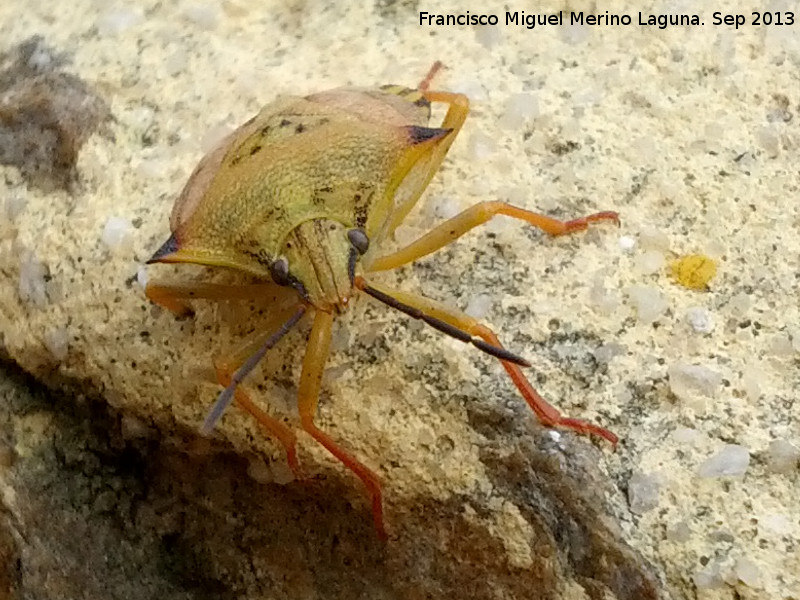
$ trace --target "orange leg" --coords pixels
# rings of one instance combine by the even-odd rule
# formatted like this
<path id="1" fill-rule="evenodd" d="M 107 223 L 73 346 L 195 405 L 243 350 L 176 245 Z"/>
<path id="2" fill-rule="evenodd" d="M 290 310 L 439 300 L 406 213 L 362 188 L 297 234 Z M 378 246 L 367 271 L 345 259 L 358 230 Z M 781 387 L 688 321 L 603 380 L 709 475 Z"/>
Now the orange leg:
<path id="1" fill-rule="evenodd" d="M 451 243 L 474 228 L 485 223 L 497 215 L 504 215 L 525 221 L 553 236 L 559 236 L 587 229 L 590 222 L 607 221 L 619 222 L 618 214 L 610 211 L 601 212 L 568 221 L 561 221 L 499 201 L 488 201 L 476 204 L 436 227 L 409 245 L 389 255 L 377 258 L 367 266 L 368 271 L 376 271 L 393 269 L 423 257 Z"/>
<path id="2" fill-rule="evenodd" d="M 214 360 L 218 383 L 226 388 L 220 398 L 232 391 L 237 405 L 249 413 L 263 428 L 283 445 L 286 451 L 288 465 L 297 479 L 302 479 L 296 448 L 296 437 L 292 430 L 281 421 L 269 415 L 259 408 L 251 399 L 248 391 L 239 381 L 231 388 L 239 368 L 251 361 L 253 368 L 265 351 L 265 342 L 270 347 L 290 328 L 299 320 L 287 310 L 276 312 L 264 326 L 263 330 L 247 339 L 226 356 Z M 207 417 L 202 429 L 204 433 L 209 433 L 221 415 L 226 402 L 218 400 Z M 250 371 L 246 369 L 245 376 Z M 295 306 L 294 313 L 298 312 Z"/>
<path id="3" fill-rule="evenodd" d="M 618 439 L 616 435 L 603 428 L 583 420 L 564 417 L 537 392 L 526 378 L 517 364 L 508 360 L 500 360 L 520 393 L 543 424 L 549 427 L 563 427 L 585 434 L 597 435 L 616 445 Z M 370 287 L 401 302 L 467 333 L 481 338 L 494 347 L 503 348 L 497 336 L 487 327 L 468 315 L 437 302 L 420 296 L 390 289 L 384 286 L 368 283 Z M 363 278 L 357 277 L 355 283 L 361 290 L 366 283 Z"/>
<path id="4" fill-rule="evenodd" d="M 192 310 L 187 301 L 197 299 L 220 301 L 231 300 L 260 300 L 266 303 L 285 304 L 287 299 L 291 300 L 293 295 L 296 304 L 296 293 L 271 283 L 240 285 L 191 282 L 190 283 L 169 285 L 154 283 L 148 283 L 145 290 L 146 296 L 153 302 L 180 316 L 191 314 Z"/>
<path id="5" fill-rule="evenodd" d="M 425 77 L 418 86 L 419 91 L 427 92 L 432 81 L 437 74 L 444 66 L 441 61 L 437 60 L 433 64 Z"/>
<path id="6" fill-rule="evenodd" d="M 564 427 L 585 434 L 595 435 L 605 439 L 615 446 L 619 439 L 613 432 L 585 420 L 572 418 L 564 417 L 536 391 L 522 372 L 519 366 L 508 361 L 502 360 L 503 366 L 521 394 L 543 424 L 550 427 Z M 493 331 L 483 325 L 479 325 L 472 331 L 489 343 L 502 347 L 501 343 Z"/>
<path id="7" fill-rule="evenodd" d="M 237 370 L 264 345 L 265 341 L 270 338 L 297 308 L 297 294 L 287 294 L 285 289 L 271 283 L 244 285 L 232 285 L 208 283 L 189 283 L 173 285 L 147 284 L 146 294 L 150 300 L 180 315 L 192 312 L 187 300 L 202 299 L 221 301 L 226 300 L 259 300 L 274 304 L 274 311 L 269 320 L 263 324 L 263 330 L 252 336 L 227 355 L 214 361 L 218 382 L 227 389 L 231 384 Z M 301 478 L 296 448 L 296 436 L 283 422 L 267 414 L 254 404 L 245 388 L 238 384 L 233 388 L 234 399 L 238 405 L 252 415 L 263 428 L 283 445 L 286 451 L 288 464 L 296 478 Z M 209 433 L 221 415 L 220 409 L 215 416 L 213 408 L 203 427 L 203 433 Z"/>
<path id="8" fill-rule="evenodd" d="M 263 411 L 252 401 L 246 388 L 241 385 L 235 387 L 235 401 L 237 405 L 249 413 L 257 422 L 261 426 L 284 446 L 286 453 L 288 465 L 296 479 L 302 479 L 296 448 L 297 440 L 293 431 L 281 421 L 269 415 Z M 221 385 L 226 387 L 230 385 L 234 373 L 236 369 L 222 361 L 215 361 L 215 365 L 218 381 Z"/>
<path id="9" fill-rule="evenodd" d="M 443 129 L 449 129 L 453 131 L 440 142 L 426 159 L 427 163 L 425 174 L 416 183 L 416 187 L 400 205 L 394 209 L 388 219 L 386 224 L 374 242 L 378 243 L 387 235 L 391 234 L 403 221 L 414 206 L 438 170 L 448 151 L 463 125 L 469 112 L 469 101 L 466 95 L 456 93 L 422 90 L 425 98 L 431 102 L 441 102 L 449 105 L 446 115 L 439 127 Z"/>
<path id="10" fill-rule="evenodd" d="M 324 366 L 328 355 L 331 340 L 332 314 L 318 309 L 315 316 L 304 359 L 298 398 L 301 427 L 362 480 L 372 498 L 372 510 L 376 529 L 381 538 L 386 540 L 387 536 L 383 521 L 383 511 L 381 486 L 377 475 L 342 448 L 327 434 L 319 429 L 314 422 Z"/>

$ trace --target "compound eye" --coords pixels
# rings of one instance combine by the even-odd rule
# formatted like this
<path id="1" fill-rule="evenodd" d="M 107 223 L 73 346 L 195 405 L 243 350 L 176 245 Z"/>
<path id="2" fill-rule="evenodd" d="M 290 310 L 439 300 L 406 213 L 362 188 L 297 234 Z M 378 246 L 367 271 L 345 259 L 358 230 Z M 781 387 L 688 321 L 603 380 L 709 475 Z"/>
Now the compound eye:
<path id="1" fill-rule="evenodd" d="M 367 251 L 369 247 L 369 239 L 366 234 L 362 229 L 356 228 L 348 231 L 347 234 L 349 240 L 352 245 L 360 255 L 364 255 Z"/>
<path id="2" fill-rule="evenodd" d="M 271 276 L 274 282 L 275 283 L 281 286 L 289 286 L 291 283 L 289 275 L 289 267 L 288 260 L 282 257 L 277 259 L 271 264 L 270 271 Z"/>

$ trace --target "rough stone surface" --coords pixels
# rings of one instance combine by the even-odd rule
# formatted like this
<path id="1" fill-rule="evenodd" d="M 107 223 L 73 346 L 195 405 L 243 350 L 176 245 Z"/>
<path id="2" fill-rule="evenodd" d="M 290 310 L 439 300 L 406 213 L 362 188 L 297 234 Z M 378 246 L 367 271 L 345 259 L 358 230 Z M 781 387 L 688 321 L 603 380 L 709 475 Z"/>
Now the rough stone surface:
<path id="1" fill-rule="evenodd" d="M 657 479 L 647 474 L 641 473 L 634 473 L 628 484 L 628 499 L 631 511 L 636 514 L 641 514 L 654 509 L 658 506 L 659 487 L 659 483 Z"/>
<path id="2" fill-rule="evenodd" d="M 59 71 L 66 59 L 46 45 L 41 36 L 35 35 L 26 41 L 11 48 L 0 49 L 0 164 L 13 165 L 30 184 L 49 189 L 56 187 L 68 188 L 76 181 L 76 164 L 80 148 L 110 115 L 108 105 L 87 84 L 76 76 Z"/>
<path id="3" fill-rule="evenodd" d="M 770 444 L 779 439 L 798 447 L 800 208 L 796 201 L 800 42 L 794 27 L 713 27 L 710 12 L 699 27 L 503 26 L 491 35 L 463 27 L 419 27 L 418 3 L 380 2 L 368 7 L 292 2 L 265 8 L 237 0 L 208 4 L 146 1 L 122 10 L 86 0 L 57 15 L 49 2 L 0 2 L 0 52 L 9 53 L 37 35 L 53 53 L 38 53 L 33 64 L 63 56 L 59 69 L 99 93 L 114 115 L 107 134 L 82 137 L 68 190 L 28 185 L 25 167 L 0 165 L 0 334 L 12 369 L 3 393 L 0 459 L 0 592 L 39 598 L 359 597 L 572 598 L 792 599 L 800 596 L 798 466 L 774 470 Z M 180 320 L 148 304 L 139 285 L 146 277 L 173 278 L 187 269 L 139 269 L 166 236 L 170 207 L 209 139 L 245 121 L 278 93 L 305 94 L 341 85 L 416 84 L 436 58 L 448 65 L 434 86 L 470 94 L 474 111 L 421 204 L 401 230 L 411 240 L 443 215 L 485 199 L 503 199 L 566 219 L 608 208 L 621 211 L 622 229 L 600 226 L 584 234 L 552 240 L 514 222 L 499 220 L 413 266 L 384 275 L 386 283 L 465 307 L 476 297 L 491 295 L 486 318 L 511 348 L 532 359 L 534 385 L 568 415 L 600 421 L 623 438 L 616 452 L 568 433 L 553 437 L 540 430 L 496 363 L 364 299 L 339 320 L 320 408 L 319 424 L 381 474 L 392 541 L 382 546 L 374 536 L 363 491 L 356 480 L 304 435 L 299 443 L 307 481 L 291 482 L 281 450 L 242 415 L 232 410 L 211 442 L 194 433 L 215 395 L 209 358 L 236 341 L 237 309 L 200 307 L 195 318 Z M 263 405 L 291 421 L 304 330 L 297 330 L 262 365 L 257 383 Z M 642 269 L 647 253 L 719 256 L 719 271 L 709 292 L 676 286 L 665 270 Z M 679 402 L 670 391 L 668 368 L 699 364 L 720 377 L 712 392 Z M 752 458 L 744 477 L 698 478 L 698 465 L 727 443 L 747 448 Z M 625 493 L 633 473 L 647 473 L 660 483 L 657 509 L 632 514 Z M 102 234 L 111 217 L 131 223 L 130 241 L 110 249 Z M 673 11 L 681 8 L 620 3 L 599 9 L 630 14 Z M 591 10 L 589 6 L 544 2 L 536 11 Z M 800 13 L 795 2 L 747 7 Z M 686 315 L 691 308 L 715 327 L 697 327 Z M 659 302 L 650 319 L 640 318 L 648 299 Z M 444 2 L 436 12 L 464 10 Z"/>
<path id="4" fill-rule="evenodd" d="M 708 459 L 699 465 L 698 470 L 698 475 L 703 478 L 724 477 L 739 477 L 745 474 L 750 462 L 750 455 L 748 449 L 742 446 L 733 444 L 728 444 Z"/>
<path id="5" fill-rule="evenodd" d="M 323 593 L 328 598 L 377 597 L 384 598 L 445 597 L 458 588 L 469 598 L 488 598 L 501 591 L 513 597 L 554 598 L 602 597 L 603 589 L 616 598 L 658 598 L 658 582 L 632 550 L 618 540 L 619 532 L 604 513 L 602 491 L 609 486 L 592 468 L 599 452 L 579 447 L 573 452 L 534 438 L 512 418 L 499 419 L 495 411 L 470 411 L 469 423 L 487 437 L 478 452 L 489 476 L 483 491 L 444 498 L 421 498 L 406 507 L 394 503 L 391 541 L 379 542 L 363 512 L 347 503 L 349 481 L 332 472 L 303 483 L 281 484 L 268 477 L 260 482 L 251 472 L 252 456 L 200 439 L 192 429 L 177 429 L 165 437 L 163 427 L 152 427 L 117 411 L 100 399 L 83 399 L 47 390 L 9 365 L 0 369 L 0 457 L 0 492 L 5 509 L 0 524 L 0 551 L 5 558 L 0 569 L 0 592 L 11 598 L 260 598 L 301 598 Z"/>

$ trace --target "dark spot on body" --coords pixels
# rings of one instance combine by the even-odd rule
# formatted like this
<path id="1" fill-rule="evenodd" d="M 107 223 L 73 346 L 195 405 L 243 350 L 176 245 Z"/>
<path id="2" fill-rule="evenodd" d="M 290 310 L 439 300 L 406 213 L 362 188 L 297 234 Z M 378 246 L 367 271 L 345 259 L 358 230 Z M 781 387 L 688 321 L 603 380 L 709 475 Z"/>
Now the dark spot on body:
<path id="1" fill-rule="evenodd" d="M 358 253 L 355 248 L 351 248 L 348 259 L 348 276 L 351 284 L 354 282 L 356 267 L 359 254 Z"/>
<path id="2" fill-rule="evenodd" d="M 302 124 L 298 124 L 295 128 L 295 133 L 299 134 L 304 132 L 305 130 L 305 125 L 301 123 Z"/>
<path id="3" fill-rule="evenodd" d="M 320 206 L 324 205 L 327 201 L 329 199 L 329 195 L 334 191 L 332 186 L 324 186 L 315 189 L 312 197 L 312 201 L 315 205 Z"/>
<path id="4" fill-rule="evenodd" d="M 440 128 L 434 128 L 413 125 L 405 127 L 411 144 L 417 144 L 435 139 L 441 139 L 452 131 L 452 129 Z"/>
<path id="5" fill-rule="evenodd" d="M 293 123 L 289 120 L 284 118 L 284 120 L 283 118 L 279 124 L 279 127 L 283 128 L 288 126 L 292 124 Z"/>
<path id="6" fill-rule="evenodd" d="M 254 145 L 250 150 L 249 154 L 252 156 L 259 152 L 262 148 L 262 146 L 260 145 Z"/>
<path id="7" fill-rule="evenodd" d="M 364 205 L 362 206 L 356 206 L 354 213 L 354 222 L 356 227 L 361 228 L 365 227 L 368 216 L 368 207 Z"/>
<path id="8" fill-rule="evenodd" d="M 179 250 L 179 242 L 173 233 L 162 245 L 156 252 L 147 262 L 147 264 L 158 262 L 167 257 L 173 254 Z"/>
<path id="9" fill-rule="evenodd" d="M 367 220 L 371 203 L 375 193 L 375 188 L 363 185 L 354 193 L 353 199 L 354 201 L 354 223 L 356 228 L 364 228 Z"/>

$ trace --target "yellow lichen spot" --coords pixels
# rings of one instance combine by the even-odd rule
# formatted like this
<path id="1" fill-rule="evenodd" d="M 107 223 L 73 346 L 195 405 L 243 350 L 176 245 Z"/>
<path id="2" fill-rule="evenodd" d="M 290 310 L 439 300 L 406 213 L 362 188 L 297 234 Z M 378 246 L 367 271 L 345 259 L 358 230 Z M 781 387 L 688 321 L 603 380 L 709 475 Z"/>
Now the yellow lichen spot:
<path id="1" fill-rule="evenodd" d="M 670 274 L 675 280 L 679 284 L 690 289 L 699 290 L 707 290 L 709 286 L 709 282 L 713 279 L 717 271 L 717 261 L 705 255 L 699 254 L 690 254 L 678 258 L 669 263 Z"/>

